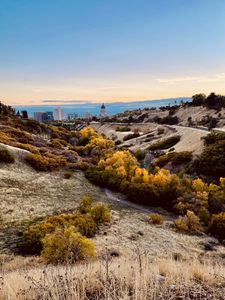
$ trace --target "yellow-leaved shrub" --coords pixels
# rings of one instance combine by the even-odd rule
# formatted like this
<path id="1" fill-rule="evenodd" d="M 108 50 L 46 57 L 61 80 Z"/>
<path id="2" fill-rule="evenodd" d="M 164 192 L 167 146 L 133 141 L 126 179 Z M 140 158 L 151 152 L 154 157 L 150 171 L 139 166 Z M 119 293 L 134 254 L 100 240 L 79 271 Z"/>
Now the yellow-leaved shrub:
<path id="1" fill-rule="evenodd" d="M 95 244 L 89 239 L 81 235 L 81 233 L 77 232 L 75 227 L 70 227 L 66 228 L 62 229 L 57 228 L 54 232 L 46 235 L 42 241 L 43 247 L 41 254 L 42 259 L 47 263 L 55 264 L 74 263 L 78 261 L 85 260 L 96 257 Z"/>

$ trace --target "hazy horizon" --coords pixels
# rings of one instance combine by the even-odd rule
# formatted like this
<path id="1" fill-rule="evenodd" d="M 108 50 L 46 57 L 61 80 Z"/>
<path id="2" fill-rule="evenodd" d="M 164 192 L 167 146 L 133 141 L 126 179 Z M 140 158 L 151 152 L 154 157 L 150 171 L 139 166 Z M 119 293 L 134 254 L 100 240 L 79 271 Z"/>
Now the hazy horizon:
<path id="1" fill-rule="evenodd" d="M 87 103 L 83 103 L 63 104 L 59 105 L 59 104 L 55 105 L 51 103 L 50 104 L 40 105 L 16 106 L 16 111 L 27 110 L 29 117 L 33 117 L 34 112 L 55 111 L 53 110 L 58 107 L 62 108 L 65 114 L 78 113 L 79 117 L 83 117 L 86 113 L 90 113 L 94 116 L 98 116 L 100 112 L 101 103 Z M 131 110 L 149 108 L 155 107 L 156 108 L 163 106 L 173 105 L 175 104 L 179 104 L 182 100 L 186 102 L 191 100 L 191 98 L 182 97 L 180 98 L 174 98 L 155 100 L 140 101 L 128 102 L 118 102 L 106 103 L 106 111 L 109 116 L 121 113 L 127 110 Z"/>
<path id="2" fill-rule="evenodd" d="M 67 101 L 73 99 L 82 99 L 93 102 L 124 102 L 154 99 L 174 98 L 182 96 L 189 97 L 200 92 L 207 94 L 211 92 L 225 94 L 225 38 L 224 34 L 225 24 L 224 14 L 225 10 L 225 2 L 218 0 L 147 0 L 125 0 L 121 1 L 97 0 L 76 1 L 70 0 L 41 0 L 37 1 L 23 0 L 2 0 L 0 4 L 0 38 L 1 42 L 0 53 L 0 100 L 5 103 L 13 105 L 44 105 L 44 99 Z"/>

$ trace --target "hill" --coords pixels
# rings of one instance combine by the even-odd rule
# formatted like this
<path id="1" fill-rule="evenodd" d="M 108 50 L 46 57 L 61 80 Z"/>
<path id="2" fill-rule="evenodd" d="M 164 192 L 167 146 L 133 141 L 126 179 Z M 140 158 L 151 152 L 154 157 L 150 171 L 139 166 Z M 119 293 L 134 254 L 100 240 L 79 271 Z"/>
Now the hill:
<path id="1" fill-rule="evenodd" d="M 220 164 L 224 155 L 223 147 L 224 135 L 210 133 L 206 130 L 174 125 L 164 125 L 156 123 L 117 123 L 90 123 L 96 131 L 89 127 L 84 128 L 80 131 L 70 130 L 50 124 L 42 124 L 15 116 L 14 112 L 9 108 L 0 114 L 0 191 L 1 209 L 0 244 L 1 280 L 0 299 L 74 299 L 74 295 L 81 299 L 135 299 L 169 299 L 173 297 L 183 297 L 183 299 L 222 299 L 224 291 L 224 278 L 225 270 L 222 262 L 225 256 L 224 239 L 224 178 L 218 179 L 218 174 L 223 174 L 223 169 L 219 169 L 214 173 L 203 175 L 202 170 L 207 173 L 206 165 L 212 160 L 215 168 Z"/>

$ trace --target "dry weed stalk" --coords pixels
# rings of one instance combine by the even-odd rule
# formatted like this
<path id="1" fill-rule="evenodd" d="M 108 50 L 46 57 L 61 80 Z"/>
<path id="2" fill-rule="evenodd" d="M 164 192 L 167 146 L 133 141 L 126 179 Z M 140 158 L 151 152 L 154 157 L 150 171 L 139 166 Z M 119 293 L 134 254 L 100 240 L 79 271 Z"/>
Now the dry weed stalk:
<path id="1" fill-rule="evenodd" d="M 172 259 L 156 259 L 153 261 L 148 257 L 146 253 L 141 253 L 138 248 L 133 259 L 121 257 L 117 258 L 112 258 L 109 253 L 97 261 L 80 264 L 52 267 L 54 266 L 41 267 L 41 266 L 31 269 L 26 266 L 25 270 L 2 272 L 0 276 L 0 299 L 7 300 L 29 300 L 33 299 L 42 300 L 101 300 L 105 299 L 112 300 L 158 300 L 162 299 L 167 300 L 177 299 L 198 300 L 220 300 L 224 299 L 225 287 L 225 267 L 221 264 L 213 264 L 208 261 L 201 262 L 197 260 L 187 261 L 176 261 Z"/>

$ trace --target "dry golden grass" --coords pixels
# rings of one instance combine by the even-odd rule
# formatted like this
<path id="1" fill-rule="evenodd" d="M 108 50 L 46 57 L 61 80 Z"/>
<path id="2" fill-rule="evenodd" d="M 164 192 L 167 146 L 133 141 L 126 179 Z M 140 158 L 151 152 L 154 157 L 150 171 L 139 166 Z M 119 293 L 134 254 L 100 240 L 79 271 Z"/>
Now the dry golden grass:
<path id="1" fill-rule="evenodd" d="M 198 260 L 186 261 L 162 260 L 150 261 L 147 256 L 137 256 L 133 259 L 115 258 L 107 255 L 95 262 L 88 262 L 74 266 L 42 267 L 38 267 L 31 269 L 26 268 L 22 271 L 15 271 L 7 272 L 3 270 L 0 276 L 2 281 L 0 291 L 0 299 L 5 300 L 25 300 L 37 299 L 48 300 L 52 299 L 59 300 L 82 300 L 93 299 L 97 300 L 104 299 L 112 300 L 127 299 L 144 300 L 177 299 L 208 299 L 224 299 L 225 285 L 225 268 L 221 263 L 213 264 L 208 261 L 202 262 Z"/>

